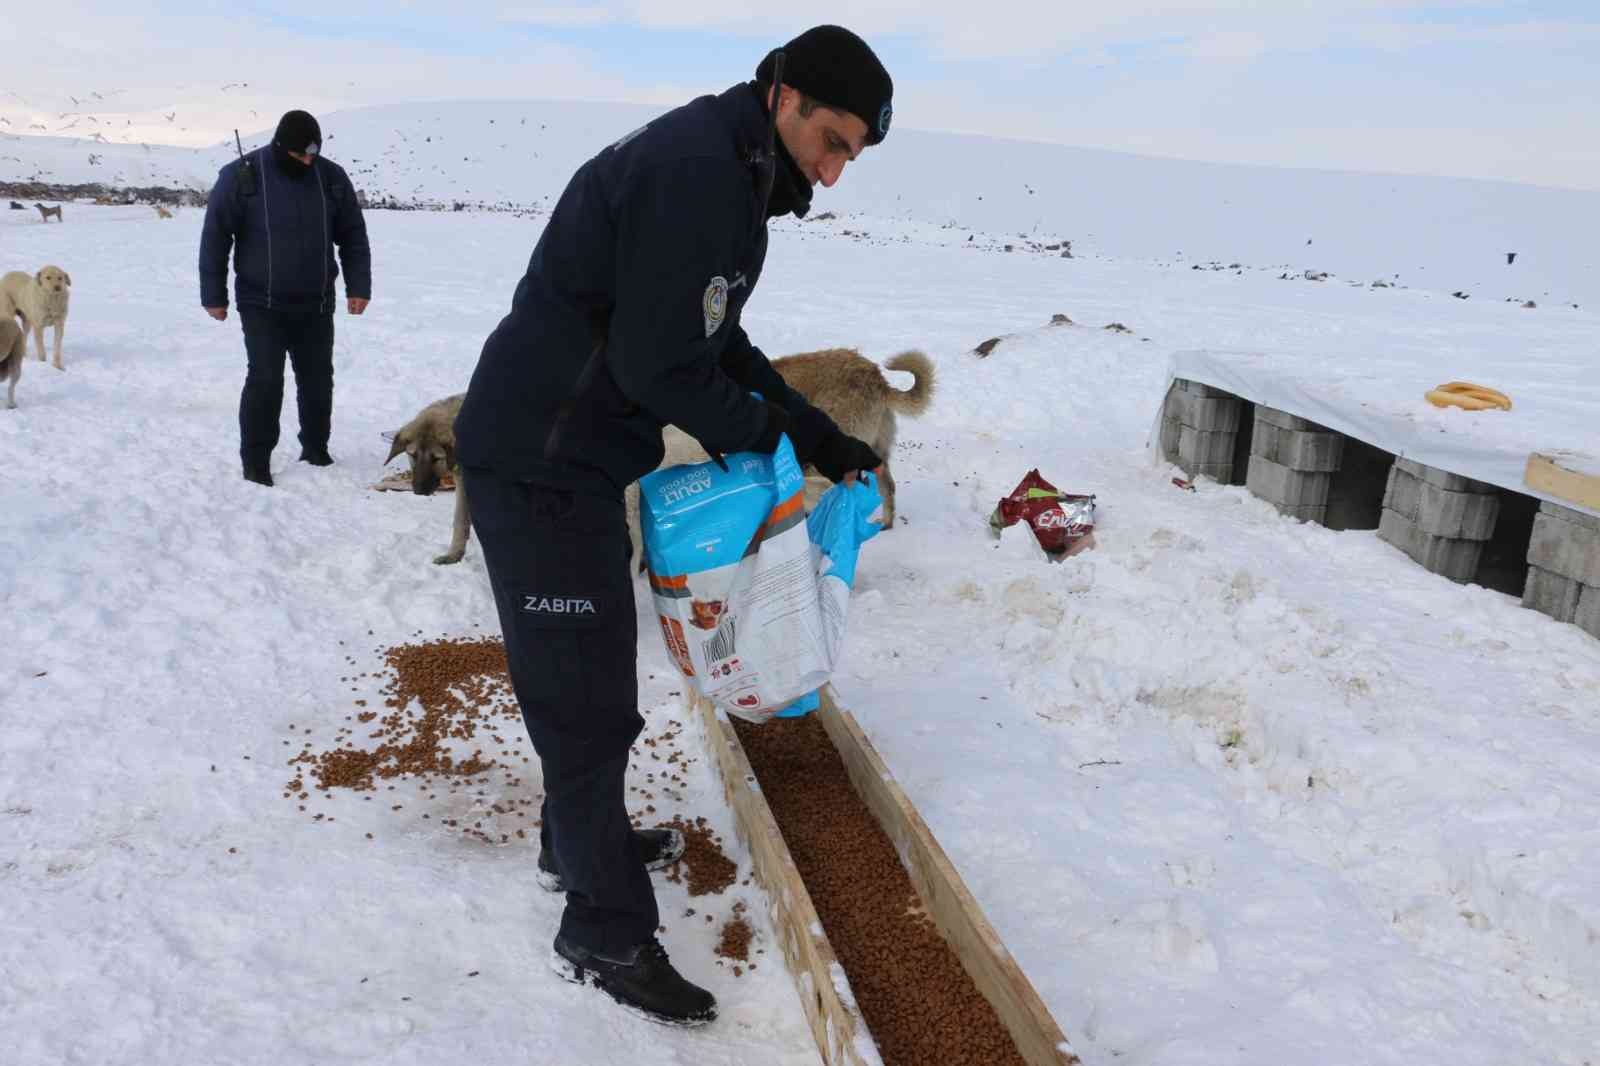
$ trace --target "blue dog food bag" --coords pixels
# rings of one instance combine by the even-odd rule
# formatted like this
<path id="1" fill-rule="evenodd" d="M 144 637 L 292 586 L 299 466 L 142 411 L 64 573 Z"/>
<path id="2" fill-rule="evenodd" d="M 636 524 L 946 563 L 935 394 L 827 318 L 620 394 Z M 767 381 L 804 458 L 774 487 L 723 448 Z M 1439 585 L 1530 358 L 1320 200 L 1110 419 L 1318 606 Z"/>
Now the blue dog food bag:
<path id="1" fill-rule="evenodd" d="M 849 594 L 860 544 L 879 530 L 872 516 L 881 503 L 871 474 L 853 487 L 837 485 L 822 496 L 808 521 L 804 506 L 804 476 L 786 436 L 772 455 L 747 452 L 726 456 L 727 471 L 712 462 L 667 467 L 640 479 L 641 529 L 653 598 L 668 654 L 695 690 L 729 713 L 759 724 L 779 714 L 800 715 L 816 707 L 816 690 L 829 678 L 842 649 Z"/>

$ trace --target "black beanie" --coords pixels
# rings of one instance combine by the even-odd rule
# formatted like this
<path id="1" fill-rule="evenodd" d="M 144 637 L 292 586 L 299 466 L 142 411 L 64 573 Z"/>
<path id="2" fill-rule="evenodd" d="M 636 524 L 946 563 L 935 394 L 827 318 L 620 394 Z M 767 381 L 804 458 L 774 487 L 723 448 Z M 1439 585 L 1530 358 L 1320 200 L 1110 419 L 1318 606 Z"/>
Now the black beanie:
<path id="1" fill-rule="evenodd" d="M 877 145 L 887 136 L 892 116 L 892 82 L 886 70 L 867 44 L 851 31 L 835 25 L 821 25 L 806 31 L 781 47 L 786 59 L 781 81 L 824 105 L 856 114 L 867 126 L 866 145 Z M 772 84 L 777 48 L 764 58 L 756 72 L 757 81 Z"/>
<path id="2" fill-rule="evenodd" d="M 320 153 L 321 132 L 317 120 L 307 112 L 302 110 L 291 110 L 283 115 L 276 129 L 273 140 L 276 145 L 286 150 L 314 155 Z"/>

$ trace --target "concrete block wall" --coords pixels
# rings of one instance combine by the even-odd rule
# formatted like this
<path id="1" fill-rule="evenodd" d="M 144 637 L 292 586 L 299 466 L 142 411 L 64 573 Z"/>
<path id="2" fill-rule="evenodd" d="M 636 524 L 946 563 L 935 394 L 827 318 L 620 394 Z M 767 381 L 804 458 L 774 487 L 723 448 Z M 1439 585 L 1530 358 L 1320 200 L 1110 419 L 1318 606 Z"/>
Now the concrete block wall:
<path id="1" fill-rule="evenodd" d="M 1201 383 L 1178 378 L 1170 389 L 1163 413 L 1161 444 L 1164 456 L 1192 477 L 1207 476 L 1226 484 L 1232 483 L 1241 429 L 1248 437 L 1249 457 L 1245 483 L 1250 491 L 1291 517 L 1326 524 L 1330 487 L 1343 462 L 1348 441 L 1341 434 L 1287 412 L 1257 404 L 1250 425 L 1242 422 L 1247 400 Z M 1485 546 L 1494 538 L 1503 495 L 1495 486 L 1397 457 L 1387 471 L 1378 535 L 1430 571 L 1462 583 L 1476 581 Z M 1600 518 L 1544 501 L 1535 519 L 1529 547 L 1522 605 L 1579 627 L 1600 640 Z M 1362 499 L 1376 499 L 1376 474 L 1382 470 L 1383 453 L 1369 448 L 1373 458 L 1358 470 Z M 1510 497 L 1509 525 L 1500 538 L 1520 540 L 1528 511 L 1511 505 L 1521 497 Z"/>
<path id="2" fill-rule="evenodd" d="M 1244 401 L 1230 393 L 1193 381 L 1177 378 L 1169 392 L 1164 410 L 1161 435 L 1163 452 L 1167 459 L 1180 467 L 1191 478 L 1205 476 L 1226 484 L 1233 481 L 1234 457 Z"/>
<path id="3" fill-rule="evenodd" d="M 1561 621 L 1575 624 L 1600 639 L 1600 518 L 1544 501 L 1535 520 L 1527 557 L 1530 570 L 1522 604 Z"/>
<path id="4" fill-rule="evenodd" d="M 1485 542 L 1491 538 L 1499 509 L 1499 496 L 1496 487 L 1398 457 L 1390 471 L 1379 528 L 1379 537 L 1397 547 L 1427 569 L 1461 583 L 1474 580 Z"/>
<path id="5" fill-rule="evenodd" d="M 1326 518 L 1328 496 L 1333 474 L 1339 469 L 1344 443 L 1343 436 L 1317 424 L 1280 410 L 1257 404 L 1255 412 L 1246 485 L 1253 494 L 1270 502 L 1283 514 L 1322 525 Z"/>

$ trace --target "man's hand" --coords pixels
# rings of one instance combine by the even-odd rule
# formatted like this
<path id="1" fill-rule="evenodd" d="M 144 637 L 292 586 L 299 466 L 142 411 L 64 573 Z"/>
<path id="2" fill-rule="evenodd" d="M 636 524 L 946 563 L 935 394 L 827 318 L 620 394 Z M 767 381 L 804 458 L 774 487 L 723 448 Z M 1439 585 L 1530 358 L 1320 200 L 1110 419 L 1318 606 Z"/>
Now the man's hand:
<path id="1" fill-rule="evenodd" d="M 766 410 L 766 421 L 762 432 L 750 450 L 766 454 L 774 452 L 782 435 L 788 432 L 791 422 L 788 412 L 780 406 L 769 401 L 764 401 Z"/>
<path id="2" fill-rule="evenodd" d="M 352 315 L 361 315 L 366 309 L 370 301 L 366 298 L 354 297 L 352 296 L 347 298 L 347 306 L 348 312 Z"/>
<path id="3" fill-rule="evenodd" d="M 226 306 L 220 307 L 206 307 L 205 310 L 209 316 L 218 321 L 225 321 L 229 312 Z"/>
<path id="4" fill-rule="evenodd" d="M 881 465 L 882 459 L 865 443 L 838 430 L 820 441 L 808 461 L 832 482 L 852 484 L 858 471 L 870 471 Z"/>

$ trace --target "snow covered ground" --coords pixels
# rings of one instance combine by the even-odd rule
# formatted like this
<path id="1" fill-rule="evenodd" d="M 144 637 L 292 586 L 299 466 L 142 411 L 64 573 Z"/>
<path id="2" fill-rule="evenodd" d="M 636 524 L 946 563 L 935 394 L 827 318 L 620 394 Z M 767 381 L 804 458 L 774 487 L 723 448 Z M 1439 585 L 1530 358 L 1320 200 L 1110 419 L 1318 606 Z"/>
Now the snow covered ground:
<path id="1" fill-rule="evenodd" d="M 919 204 L 779 227 L 746 326 L 770 355 L 845 343 L 881 360 L 914 345 L 936 360 L 940 390 L 925 418 L 902 421 L 896 472 L 903 525 L 864 548 L 840 689 L 1088 1064 L 1594 1064 L 1600 1036 L 1600 643 L 1489 591 L 1432 577 L 1370 534 L 1296 525 L 1237 487 L 1178 491 L 1144 449 L 1174 349 L 1263 349 L 1290 366 L 1387 351 L 1439 354 L 1440 381 L 1475 355 L 1522 349 L 1531 369 L 1593 364 L 1593 310 L 1451 299 L 1441 291 L 1287 282 L 1271 268 L 1191 271 L 1190 262 L 1104 247 L 1082 256 L 999 249 L 1014 234 Z M 495 630 L 477 543 L 457 568 L 429 563 L 447 541 L 452 500 L 372 492 L 392 430 L 426 402 L 464 387 L 483 338 L 505 310 L 542 221 L 503 214 L 370 212 L 377 298 L 364 318 L 339 317 L 333 468 L 294 464 L 292 399 L 270 492 L 239 480 L 235 416 L 244 363 L 238 325 L 203 316 L 194 275 L 200 213 L 72 205 L 66 225 L 0 212 L 4 269 L 61 264 L 74 278 L 65 373 L 29 361 L 15 411 L 0 411 L 0 590 L 8 638 L 0 651 L 0 874 L 10 935 L 0 940 L 0 1022 L 16 1063 L 815 1062 L 814 1049 L 752 886 L 690 900 L 683 886 L 657 881 L 673 959 L 722 998 L 724 1019 L 703 1034 L 663 1032 L 549 976 L 544 962 L 560 904 L 534 886 L 531 844 L 479 844 L 441 822 L 537 794 L 537 773 L 520 789 L 435 800 L 403 785 L 394 804 L 319 799 L 320 823 L 282 796 L 305 727 L 327 736 L 380 687 L 382 647 Z M 996 501 L 1035 465 L 1062 489 L 1099 495 L 1098 549 L 1058 565 L 1045 562 L 1019 527 L 992 541 L 985 522 Z M 640 682 L 653 736 L 685 717 L 640 585 Z M 712 956 L 714 924 L 745 898 L 770 964 L 737 979 Z M 749 873 L 703 756 L 672 814 L 708 817 Z M 1370 230 L 1347 250 L 1357 281 L 1389 275 L 1412 234 Z M 1359 215 L 1360 183 L 1329 217 L 1335 228 Z M 564 175 L 527 182 L 528 203 L 557 192 Z M 1275 248 L 1283 234 L 1240 230 L 1253 247 Z M 853 172 L 815 211 L 846 204 Z M 981 360 L 970 349 L 1001 333 L 1011 336 Z M 1037 239 L 1075 238 L 1063 222 Z"/>

